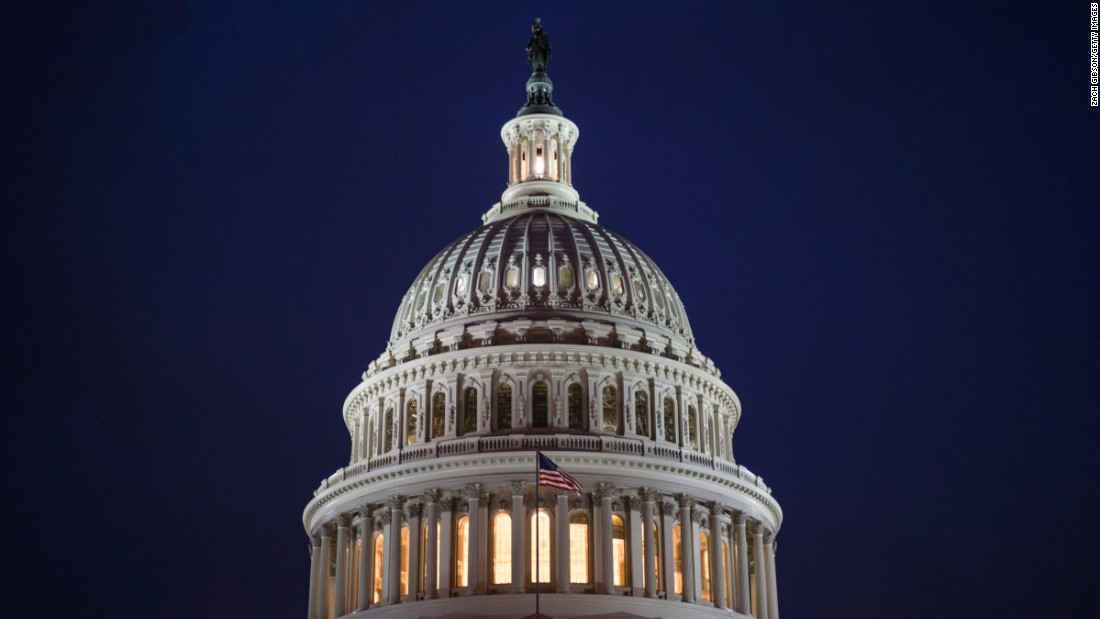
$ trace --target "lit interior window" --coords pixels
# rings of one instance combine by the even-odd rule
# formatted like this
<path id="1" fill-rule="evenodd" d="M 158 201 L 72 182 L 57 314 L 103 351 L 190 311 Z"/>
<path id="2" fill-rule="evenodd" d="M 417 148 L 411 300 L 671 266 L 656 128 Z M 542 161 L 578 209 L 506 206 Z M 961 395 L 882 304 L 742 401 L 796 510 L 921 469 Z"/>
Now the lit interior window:
<path id="1" fill-rule="evenodd" d="M 518 280 L 519 272 L 518 268 L 514 266 L 509 266 L 505 272 L 505 286 L 510 289 L 518 288 L 519 284 Z"/>
<path id="2" fill-rule="evenodd" d="M 646 294 L 644 286 L 641 281 L 635 281 L 633 285 L 634 293 L 637 300 L 643 302 L 646 300 Z"/>
<path id="3" fill-rule="evenodd" d="M 493 553 L 492 557 L 493 567 L 492 575 L 494 584 L 506 584 L 511 583 L 512 575 L 512 543 L 511 518 L 509 514 L 504 512 L 498 512 L 493 519 Z"/>
<path id="4" fill-rule="evenodd" d="M 401 545 L 400 554 L 400 568 L 399 572 L 400 590 L 400 595 L 405 596 L 409 594 L 409 526 L 402 526 L 400 534 L 400 541 Z"/>
<path id="5" fill-rule="evenodd" d="M 374 537 L 374 547 L 373 551 L 374 555 L 372 581 L 372 603 L 377 603 L 381 601 L 384 562 L 384 537 L 381 533 Z"/>
<path id="6" fill-rule="evenodd" d="M 704 532 L 700 532 L 699 537 L 700 559 L 701 585 L 702 601 L 712 601 L 710 571 L 710 559 L 709 536 Z"/>
<path id="7" fill-rule="evenodd" d="M 551 555 L 550 532 L 551 523 L 549 513 L 544 509 L 540 509 L 532 515 L 530 525 L 531 543 L 532 547 L 530 556 L 531 560 L 531 571 L 533 579 L 537 578 L 538 583 L 549 583 L 551 571 Z M 535 547 L 538 549 L 536 554 Z"/>
<path id="8" fill-rule="evenodd" d="M 546 283 L 546 271 L 545 267 L 540 265 L 541 266 L 535 266 L 532 271 L 532 282 L 535 287 L 542 288 Z"/>
<path id="9" fill-rule="evenodd" d="M 612 543 L 613 565 L 613 580 L 615 586 L 626 586 L 627 572 L 627 554 L 624 523 L 622 518 L 617 515 L 612 515 Z"/>
<path id="10" fill-rule="evenodd" d="M 468 583 L 468 551 L 469 517 L 465 515 L 458 520 L 456 525 L 455 546 L 455 585 L 458 587 L 466 587 Z"/>
<path id="11" fill-rule="evenodd" d="M 599 277 L 597 271 L 594 269 L 588 269 L 586 272 L 586 285 L 589 291 L 593 291 L 598 290 L 600 286 Z"/>
<path id="12" fill-rule="evenodd" d="M 619 274 L 615 272 L 611 272 L 609 275 L 610 283 L 613 293 L 617 296 L 621 296 L 624 291 L 622 278 Z"/>
<path id="13" fill-rule="evenodd" d="M 570 568 L 570 582 L 578 584 L 589 583 L 589 564 L 588 517 L 582 513 L 575 513 L 570 518 L 569 534 Z"/>
<path id="14" fill-rule="evenodd" d="M 572 288 L 573 284 L 573 272 L 571 266 L 564 266 L 559 269 L 559 288 L 564 289 Z"/>
<path id="15" fill-rule="evenodd" d="M 455 294 L 458 296 L 464 296 L 466 291 L 467 283 L 467 279 L 466 275 L 460 275 L 456 281 L 455 290 Z"/>

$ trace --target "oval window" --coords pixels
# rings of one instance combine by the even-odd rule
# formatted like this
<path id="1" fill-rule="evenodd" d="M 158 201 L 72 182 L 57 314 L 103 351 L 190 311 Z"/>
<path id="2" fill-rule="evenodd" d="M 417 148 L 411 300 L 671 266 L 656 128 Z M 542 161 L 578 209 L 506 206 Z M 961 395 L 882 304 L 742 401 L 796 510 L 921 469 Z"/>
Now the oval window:
<path id="1" fill-rule="evenodd" d="M 437 304 L 441 302 L 445 293 L 446 286 L 445 282 L 441 282 L 436 285 L 435 291 L 433 295 L 433 304 Z"/>
<path id="2" fill-rule="evenodd" d="M 646 300 L 646 296 L 645 289 L 641 281 L 635 281 L 633 285 L 634 293 L 637 300 L 643 302 Z"/>
<path id="3" fill-rule="evenodd" d="M 505 286 L 510 289 L 518 288 L 518 268 L 514 266 L 511 266 L 506 269 L 505 276 Z"/>
<path id="4" fill-rule="evenodd" d="M 465 295 L 467 283 L 466 275 L 462 275 L 456 280 L 455 290 L 455 294 L 460 297 Z"/>
<path id="5" fill-rule="evenodd" d="M 588 269 L 586 273 L 586 283 L 587 287 L 590 291 L 594 291 L 598 289 L 600 285 L 598 273 L 595 269 Z"/>
<path id="6" fill-rule="evenodd" d="M 535 287 L 542 288 L 546 283 L 546 270 L 544 266 L 536 266 L 532 271 L 532 282 Z"/>
<path id="7" fill-rule="evenodd" d="M 617 272 L 613 272 L 609 274 L 610 283 L 613 293 L 617 296 L 621 296 L 624 291 L 623 286 L 623 282 L 621 277 Z"/>
<path id="8" fill-rule="evenodd" d="M 559 288 L 566 289 L 572 288 L 573 284 L 573 273 L 571 267 L 567 266 L 564 266 L 559 269 Z"/>
<path id="9" fill-rule="evenodd" d="M 478 283 L 478 288 L 479 292 L 483 293 L 488 293 L 490 289 L 492 274 L 490 271 L 482 271 L 479 276 Z"/>

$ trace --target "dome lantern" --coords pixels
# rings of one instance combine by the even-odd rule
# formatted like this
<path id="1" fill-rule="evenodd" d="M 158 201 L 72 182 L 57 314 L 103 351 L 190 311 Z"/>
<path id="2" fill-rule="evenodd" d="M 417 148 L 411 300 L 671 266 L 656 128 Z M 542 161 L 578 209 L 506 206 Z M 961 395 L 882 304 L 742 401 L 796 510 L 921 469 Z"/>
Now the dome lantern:
<path id="1" fill-rule="evenodd" d="M 527 99 L 517 115 L 502 127 L 501 136 L 508 153 L 508 187 L 504 192 L 499 203 L 482 217 L 486 223 L 528 208 L 537 208 L 559 210 L 565 214 L 595 222 L 598 216 L 580 201 L 578 192 L 572 186 L 572 153 L 579 135 L 578 127 L 563 115 L 561 111 L 552 101 L 553 84 L 546 72 L 546 67 L 550 54 L 549 40 L 541 25 L 541 21 L 536 18 L 527 47 L 528 60 L 532 73 L 526 84 Z"/>

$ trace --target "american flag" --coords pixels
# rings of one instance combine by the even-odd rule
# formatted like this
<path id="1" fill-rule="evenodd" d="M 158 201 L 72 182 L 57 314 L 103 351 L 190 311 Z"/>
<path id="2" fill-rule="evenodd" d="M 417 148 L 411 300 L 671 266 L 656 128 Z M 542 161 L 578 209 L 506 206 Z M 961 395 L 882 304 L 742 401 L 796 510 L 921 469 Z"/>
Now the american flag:
<path id="1" fill-rule="evenodd" d="M 581 485 L 577 480 L 567 473 L 559 468 L 554 462 L 540 452 L 537 452 L 538 464 L 538 486 L 548 486 L 572 492 L 579 494 L 583 494 Z"/>

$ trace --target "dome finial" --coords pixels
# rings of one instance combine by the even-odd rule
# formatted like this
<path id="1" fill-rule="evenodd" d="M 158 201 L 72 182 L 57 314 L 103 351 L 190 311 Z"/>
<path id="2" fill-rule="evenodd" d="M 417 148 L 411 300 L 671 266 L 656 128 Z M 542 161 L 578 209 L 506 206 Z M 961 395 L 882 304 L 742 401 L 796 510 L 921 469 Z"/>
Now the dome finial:
<path id="1" fill-rule="evenodd" d="M 553 85 L 546 72 L 546 68 L 551 52 L 551 48 L 548 36 L 543 29 L 540 18 L 535 18 L 531 28 L 531 34 L 526 47 L 529 65 L 532 69 L 532 73 L 526 85 L 527 95 L 526 104 L 518 111 L 517 116 L 535 113 L 551 114 L 561 116 L 561 111 L 554 104 L 551 97 Z"/>

